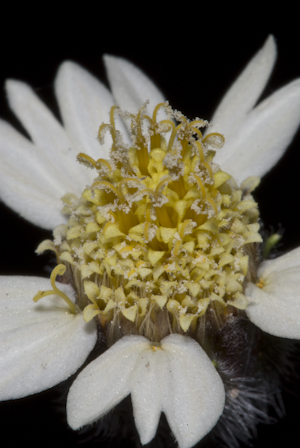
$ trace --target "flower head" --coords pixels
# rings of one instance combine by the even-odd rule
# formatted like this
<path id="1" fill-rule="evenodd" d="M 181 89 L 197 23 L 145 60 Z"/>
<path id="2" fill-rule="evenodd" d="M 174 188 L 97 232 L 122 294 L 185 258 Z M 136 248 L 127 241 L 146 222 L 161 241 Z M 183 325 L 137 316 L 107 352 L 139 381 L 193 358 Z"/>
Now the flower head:
<path id="1" fill-rule="evenodd" d="M 113 334 L 110 346 L 117 339 L 115 325 L 119 328 L 118 333 L 138 332 L 153 341 L 158 341 L 171 331 L 178 332 L 196 331 L 198 318 L 204 315 L 208 306 L 214 302 L 226 308 L 230 305 L 239 309 L 246 309 L 247 301 L 243 293 L 243 284 L 256 260 L 255 249 L 251 243 L 260 242 L 257 205 L 249 193 L 258 182 L 256 178 L 249 178 L 239 189 L 230 175 L 222 171 L 213 161 L 215 149 L 223 144 L 223 137 L 218 133 L 208 134 L 203 138 L 200 129 L 208 124 L 199 118 L 190 122 L 178 112 L 173 112 L 165 102 L 155 108 L 152 117 L 146 116 L 142 107 L 138 113 L 124 116 L 131 120 L 131 134 L 132 146 L 126 147 L 115 127 L 114 120 L 115 108 L 111 109 L 111 122 L 100 127 L 99 133 L 100 141 L 104 139 L 104 132 L 109 131 L 112 136 L 113 142 L 109 161 L 101 158 L 95 160 L 81 152 L 77 158 L 86 165 L 96 169 L 98 175 L 91 186 L 85 189 L 79 201 L 69 194 L 63 198 L 66 203 L 64 211 L 71 216 L 67 225 L 56 228 L 54 243 L 44 242 L 37 250 L 53 249 L 59 261 L 65 263 L 70 271 L 71 283 L 77 282 L 79 290 L 84 290 L 83 316 L 87 322 L 98 315 L 102 328 Z M 157 121 L 157 114 L 160 108 L 168 109 L 169 120 Z M 179 120 L 177 127 L 172 118 Z M 168 140 L 163 136 L 170 131 Z M 121 329 L 123 320 L 126 330 Z"/>
<path id="2" fill-rule="evenodd" d="M 75 429 L 98 419 L 131 393 L 135 422 L 142 444 L 148 443 L 155 435 L 162 411 L 181 448 L 191 447 L 215 425 L 225 408 L 224 416 L 234 400 L 238 423 L 242 422 L 245 396 L 238 387 L 233 391 L 230 375 L 239 373 L 236 364 L 230 373 L 225 360 L 237 344 L 240 333 L 246 334 L 251 321 L 264 331 L 280 337 L 300 339 L 298 280 L 299 248 L 277 259 L 261 263 L 258 207 L 251 194 L 259 182 L 259 178 L 275 164 L 297 130 L 300 120 L 300 82 L 296 81 L 277 92 L 253 109 L 271 71 L 275 57 L 274 41 L 270 37 L 264 47 L 253 59 L 222 101 L 210 127 L 207 121 L 197 118 L 191 121 L 171 108 L 154 86 L 140 71 L 122 59 L 108 57 L 106 61 L 113 92 L 121 107 L 116 107 L 108 91 L 80 67 L 68 62 L 61 66 L 56 81 L 56 91 L 66 131 L 61 127 L 28 87 L 16 81 L 8 81 L 7 86 L 10 105 L 27 129 L 33 141 L 27 141 L 5 122 L 1 122 L 2 157 L 0 189 L 4 202 L 38 225 L 53 229 L 53 239 L 42 242 L 36 252 L 53 251 L 58 261 L 49 281 L 36 278 L 6 277 L 1 278 L 2 328 L 0 395 L 2 399 L 15 398 L 38 392 L 65 379 L 80 367 L 92 349 L 99 334 L 105 338 L 108 350 L 83 369 L 71 387 L 67 405 L 69 425 Z M 66 166 L 54 163 L 54 156 L 69 155 Z M 253 420 L 258 413 L 250 393 L 245 404 L 251 403 Z M 101 121 L 98 136 L 103 146 L 102 152 L 93 136 Z M 252 376 L 261 362 L 256 353 Z M 75 163 L 75 152 L 81 165 Z M 110 111 L 109 120 L 104 115 Z"/>

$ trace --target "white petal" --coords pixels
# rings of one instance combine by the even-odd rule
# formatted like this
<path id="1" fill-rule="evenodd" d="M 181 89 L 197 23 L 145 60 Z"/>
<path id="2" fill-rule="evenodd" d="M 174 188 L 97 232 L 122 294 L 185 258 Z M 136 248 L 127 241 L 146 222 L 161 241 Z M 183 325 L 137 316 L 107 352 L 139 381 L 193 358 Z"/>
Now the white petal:
<path id="1" fill-rule="evenodd" d="M 35 149 L 42 160 L 49 165 L 49 169 L 55 170 L 56 175 L 55 179 L 65 184 L 65 193 L 70 192 L 77 194 L 81 193 L 91 175 L 87 170 L 82 170 L 76 159 L 77 151 L 72 145 L 64 129 L 49 110 L 37 96 L 33 91 L 31 87 L 22 82 L 13 80 L 6 80 L 6 89 L 8 97 L 8 101 L 11 108 L 28 132 L 32 140 L 35 144 Z"/>
<path id="2" fill-rule="evenodd" d="M 249 111 L 253 108 L 264 88 L 271 74 L 276 58 L 276 46 L 273 36 L 269 36 L 263 47 L 259 50 L 227 92 L 223 98 L 212 119 L 213 127 L 208 129 L 208 132 L 218 132 L 224 135 L 227 141 L 231 138 L 244 120 Z"/>
<path id="3" fill-rule="evenodd" d="M 60 198 L 69 190 L 66 190 L 61 177 L 57 175 L 54 168 L 46 162 L 44 158 L 39 156 L 35 146 L 20 134 L 6 122 L 0 120 L 0 196 L 4 203 L 29 221 L 44 228 L 51 229 L 64 222 L 66 218 L 61 212 L 63 204 Z"/>
<path id="4" fill-rule="evenodd" d="M 63 205 L 60 198 L 69 192 L 79 196 L 85 187 L 94 177 L 90 170 L 85 169 L 76 162 L 77 151 L 71 147 L 71 143 L 62 127 L 29 86 L 19 81 L 7 80 L 6 85 L 9 104 L 11 108 L 20 120 L 32 138 L 34 144 L 29 141 L 16 131 L 7 123 L 1 120 L 0 153 L 1 161 L 0 172 L 1 176 L 0 183 L 0 189 L 1 197 L 6 204 L 32 223 L 48 229 L 52 229 L 67 219 L 61 212 Z"/>
<path id="5" fill-rule="evenodd" d="M 273 167 L 283 154 L 294 136 L 299 126 L 300 120 L 300 80 L 298 79 L 277 91 L 271 96 L 261 103 L 250 113 L 242 126 L 232 139 L 226 143 L 223 148 L 219 150 L 215 159 L 220 165 L 223 170 L 234 176 L 238 184 L 246 178 L 250 176 L 254 176 L 261 177 Z"/>
<path id="6" fill-rule="evenodd" d="M 164 102 L 165 98 L 161 92 L 149 78 L 138 68 L 128 61 L 122 58 L 105 55 L 104 60 L 110 85 L 114 97 L 122 109 L 136 114 L 142 105 L 148 100 L 149 100 L 148 110 L 151 115 L 155 106 L 159 103 Z"/>
<path id="7" fill-rule="evenodd" d="M 73 147 L 76 148 L 77 153 L 83 152 L 91 156 L 96 160 L 100 158 L 108 158 L 112 142 L 111 136 L 107 134 L 104 144 L 100 145 L 98 138 L 98 131 L 100 126 L 103 122 L 108 123 L 110 110 L 114 103 L 113 97 L 106 87 L 87 71 L 77 64 L 70 61 L 65 61 L 59 68 L 55 81 L 55 90 L 60 109 L 65 127 L 72 142 Z M 126 134 L 125 128 L 118 120 L 118 127 L 121 132 Z"/>
<path id="8" fill-rule="evenodd" d="M 166 416 L 171 429 L 175 436 L 180 448 L 190 448 L 200 440 L 214 427 L 223 411 L 225 400 L 225 395 L 224 386 L 222 381 L 211 361 L 197 342 L 188 337 L 173 334 L 163 339 L 161 343 L 161 347 L 168 355 L 169 361 L 169 365 L 165 372 L 167 376 L 164 380 L 164 384 L 167 392 L 163 395 L 164 403 L 163 410 Z"/>
<path id="9" fill-rule="evenodd" d="M 0 400 L 19 398 L 36 393 L 51 387 L 67 378 L 77 370 L 83 363 L 95 344 L 97 336 L 94 321 L 87 325 L 80 314 L 73 315 L 63 300 L 56 296 L 46 297 L 36 304 L 32 299 L 39 290 L 51 289 L 49 280 L 36 277 L 22 277 L 6 276 L 0 278 L 0 296 L 1 300 L 0 331 Z M 74 294 L 73 289 L 67 285 L 60 284 L 59 288 L 71 298 Z"/>
<path id="10" fill-rule="evenodd" d="M 252 283 L 247 284 L 246 294 L 250 301 L 246 311 L 249 318 L 253 323 L 266 332 L 276 336 L 295 339 L 300 339 L 300 291 L 299 287 L 300 283 L 300 247 L 276 259 L 263 262 L 260 266 L 258 272 L 258 278 L 262 280 L 264 284 L 263 289 Z"/>
<path id="11" fill-rule="evenodd" d="M 139 336 L 131 336 L 122 338 L 108 350 L 84 369 L 74 382 L 70 390 L 67 403 L 68 424 L 74 429 L 97 420 L 111 409 L 131 392 L 134 416 L 142 444 L 148 443 L 155 435 L 161 412 L 165 413 L 171 428 L 181 448 L 189 448 L 202 438 L 216 423 L 224 408 L 225 393 L 222 381 L 209 358 L 198 344 L 190 338 L 179 335 L 171 335 L 161 340 L 161 347 L 155 350 L 146 338 Z"/>
<path id="12" fill-rule="evenodd" d="M 157 349 L 155 352 L 149 342 L 147 348 L 141 353 L 134 370 L 132 374 L 131 395 L 134 415 L 136 427 L 140 436 L 141 443 L 144 445 L 151 441 L 155 435 L 163 407 L 165 388 L 168 387 L 169 372 L 168 367 L 169 362 L 167 354 L 164 350 Z"/>
<path id="13" fill-rule="evenodd" d="M 126 397 L 130 392 L 131 380 L 131 376 L 141 351 L 150 346 L 149 342 L 146 338 L 139 336 L 129 336 L 121 339 L 99 357 L 88 365 L 78 376 L 72 385 L 69 392 L 67 402 L 67 412 L 68 422 L 72 429 L 77 429 L 84 425 L 89 424 L 97 420 L 104 415 Z"/>

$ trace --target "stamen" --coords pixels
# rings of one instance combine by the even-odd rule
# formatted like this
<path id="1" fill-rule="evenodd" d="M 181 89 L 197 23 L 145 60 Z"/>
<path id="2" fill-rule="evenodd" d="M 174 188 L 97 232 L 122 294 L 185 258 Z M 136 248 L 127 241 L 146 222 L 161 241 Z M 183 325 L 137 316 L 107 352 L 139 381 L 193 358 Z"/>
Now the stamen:
<path id="1" fill-rule="evenodd" d="M 197 134 L 198 136 L 198 138 L 202 139 L 202 134 L 200 130 L 194 127 L 189 128 L 193 131 L 193 134 Z"/>
<path id="2" fill-rule="evenodd" d="M 204 158 L 203 147 L 200 141 L 198 140 L 195 142 L 193 142 L 193 145 L 197 147 L 201 163 L 202 162 L 204 162 Z"/>
<path id="3" fill-rule="evenodd" d="M 145 220 L 148 222 L 152 221 L 151 220 L 151 203 L 147 203 L 146 208 Z"/>
<path id="4" fill-rule="evenodd" d="M 42 298 L 52 295 L 57 295 L 63 299 L 68 305 L 70 309 L 71 313 L 76 314 L 76 309 L 74 303 L 69 299 L 67 295 L 57 288 L 55 281 L 58 274 L 60 276 L 64 274 L 66 270 L 66 266 L 62 264 L 60 264 L 54 268 L 51 274 L 50 279 L 51 284 L 53 289 L 51 290 L 44 291 L 40 291 L 33 297 L 33 301 L 36 302 Z"/>
<path id="5" fill-rule="evenodd" d="M 118 187 L 120 191 L 122 191 L 124 186 L 129 183 L 131 183 L 133 182 L 137 184 L 137 186 L 135 187 L 130 186 L 130 188 L 140 188 L 142 185 L 140 180 L 135 178 L 126 178 L 119 182 Z"/>
<path id="6" fill-rule="evenodd" d="M 112 167 L 111 166 L 107 160 L 100 158 L 96 160 L 96 166 L 99 171 L 101 165 L 105 165 L 105 166 L 110 172 L 112 171 Z"/>
<path id="7" fill-rule="evenodd" d="M 140 171 L 142 175 L 148 175 L 148 168 L 149 158 L 147 146 L 145 139 L 142 132 L 142 109 L 138 112 L 136 123 L 137 121 L 136 129 L 135 134 L 136 132 L 137 154 L 138 159 Z"/>
<path id="8" fill-rule="evenodd" d="M 103 189 L 108 188 L 113 191 L 113 192 L 122 202 L 123 198 L 123 197 L 121 193 L 115 186 L 110 183 L 106 181 L 98 181 L 94 183 L 93 182 L 92 188 L 96 187 L 97 186 L 103 187 L 105 188 Z"/>
<path id="9" fill-rule="evenodd" d="M 180 238 L 183 239 L 185 235 L 185 233 L 187 229 L 187 227 L 192 225 L 193 227 L 193 222 L 190 218 L 189 220 L 186 220 L 182 225 L 180 231 Z"/>
<path id="10" fill-rule="evenodd" d="M 169 177 L 164 178 L 157 186 L 156 189 L 156 191 L 155 191 L 157 195 L 158 195 L 160 191 L 163 187 L 165 183 L 169 183 L 173 180 Z"/>
<path id="11" fill-rule="evenodd" d="M 77 160 L 81 163 L 91 168 L 93 167 L 97 169 L 97 165 L 94 159 L 91 157 L 83 153 L 79 153 L 77 156 Z"/>
<path id="12" fill-rule="evenodd" d="M 160 109 L 162 108 L 167 109 L 169 107 L 168 102 L 161 102 L 163 103 L 159 103 L 154 109 L 153 114 L 153 121 L 156 122 L 157 122 L 157 114 L 159 110 Z"/>
<path id="13" fill-rule="evenodd" d="M 220 148 L 222 147 L 225 141 L 225 139 L 223 135 L 215 132 L 213 133 L 211 133 L 205 136 L 202 141 L 203 144 L 208 144 L 214 146 L 212 147 Z"/>
<path id="14" fill-rule="evenodd" d="M 111 152 L 113 152 L 117 150 L 119 145 L 118 144 L 117 131 L 115 125 L 115 116 L 116 112 L 120 112 L 120 110 L 118 106 L 115 105 L 111 108 L 110 113 L 110 124 L 106 124 L 104 123 L 99 127 L 98 136 L 100 143 L 103 143 L 104 138 L 104 134 L 108 131 L 110 132 L 113 142 L 112 149 L 111 147 Z"/>
<path id="15" fill-rule="evenodd" d="M 203 161 L 205 162 L 202 162 L 205 167 L 207 170 L 212 181 L 213 181 L 213 174 L 212 170 L 210 166 L 207 162 Z"/>
<path id="16" fill-rule="evenodd" d="M 173 146 L 175 138 L 178 133 L 179 129 L 184 125 L 182 123 L 175 127 L 174 123 L 172 127 L 172 132 L 170 138 L 168 146 L 168 152 L 170 152 Z"/>
<path id="17" fill-rule="evenodd" d="M 216 205 L 213 199 L 209 197 L 207 197 L 203 199 L 203 201 L 210 204 L 213 208 L 215 212 L 216 215 L 218 212 L 217 206 Z"/>
<path id="18" fill-rule="evenodd" d="M 194 120 L 189 123 L 189 127 L 193 129 L 194 128 L 202 127 L 206 127 L 208 123 L 206 120 L 201 120 L 197 119 L 195 120 Z"/>
<path id="19" fill-rule="evenodd" d="M 193 175 L 193 176 L 195 179 L 197 183 L 200 188 L 203 200 L 206 196 L 206 193 L 204 185 L 202 181 L 199 177 L 198 175 L 194 174 Z"/>

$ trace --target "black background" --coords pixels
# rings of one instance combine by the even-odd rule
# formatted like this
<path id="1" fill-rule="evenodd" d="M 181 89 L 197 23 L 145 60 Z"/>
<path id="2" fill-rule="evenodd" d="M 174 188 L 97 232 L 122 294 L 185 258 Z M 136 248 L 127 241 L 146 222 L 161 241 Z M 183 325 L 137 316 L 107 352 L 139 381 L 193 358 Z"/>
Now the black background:
<path id="1" fill-rule="evenodd" d="M 1 83 L 8 77 L 24 80 L 29 83 L 54 111 L 58 114 L 52 90 L 52 84 L 58 65 L 65 59 L 76 60 L 106 83 L 105 73 L 101 57 L 104 52 L 126 57 L 144 70 L 163 91 L 173 107 L 178 109 L 191 118 L 197 116 L 209 119 L 223 94 L 250 58 L 263 44 L 269 33 L 275 34 L 278 46 L 278 60 L 270 82 L 265 91 L 263 97 L 267 96 L 283 85 L 300 76 L 300 63 L 299 52 L 300 34 L 296 16 L 287 1 L 281 8 L 276 10 L 268 8 L 262 13 L 261 6 L 245 5 L 237 9 L 229 4 L 222 8 L 214 4 L 203 5 L 185 3 L 176 8 L 169 4 L 166 8 L 145 4 L 132 8 L 127 5 L 120 7 L 116 4 L 109 6 L 82 4 L 77 11 L 73 5 L 64 16 L 61 10 L 51 5 L 42 5 L 38 8 L 21 10 L 16 4 L 11 10 L 2 10 L 0 71 Z M 53 445 L 75 447 L 81 439 L 67 427 L 63 413 L 57 412 L 57 404 L 53 401 L 58 395 L 54 389 L 29 398 L 0 404 L 0 420 L 2 440 L 9 439 L 9 446 L 31 442 L 32 447 Z M 267 229 L 280 227 L 285 230 L 281 250 L 290 250 L 300 244 L 299 220 L 299 155 L 300 137 L 299 133 L 278 165 L 265 176 L 255 194 L 260 206 L 262 219 Z M 2 274 L 45 275 L 44 266 L 48 260 L 35 256 L 34 250 L 42 239 L 51 237 L 50 233 L 28 223 L 0 203 L 1 236 L 0 241 L 0 265 Z M 290 448 L 299 447 L 300 378 L 290 385 L 290 392 L 283 391 L 286 415 L 278 424 L 269 426 L 259 426 L 257 439 L 252 442 L 255 448 L 286 445 Z M 5 93 L 0 90 L 0 116 L 19 126 L 6 105 Z M 98 446 L 106 446 L 105 441 Z"/>

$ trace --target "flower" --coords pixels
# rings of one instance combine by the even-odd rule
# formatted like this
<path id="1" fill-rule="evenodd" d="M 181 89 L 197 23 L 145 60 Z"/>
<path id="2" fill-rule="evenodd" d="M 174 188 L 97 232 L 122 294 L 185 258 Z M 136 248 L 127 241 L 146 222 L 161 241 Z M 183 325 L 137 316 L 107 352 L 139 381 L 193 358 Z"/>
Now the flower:
<path id="1" fill-rule="evenodd" d="M 276 55 L 274 40 L 270 37 L 224 97 L 212 120 L 214 124 L 202 135 L 201 130 L 209 124 L 199 119 L 189 121 L 177 111 L 173 111 L 151 81 L 134 66 L 120 58 L 106 57 L 107 70 L 114 97 L 121 107 L 114 106 L 114 99 L 104 86 L 74 63 L 66 62 L 60 67 L 55 83 L 55 89 L 65 129 L 59 124 L 26 84 L 9 80 L 6 86 L 10 106 L 31 136 L 31 143 L 5 122 L 0 122 L 1 175 L 0 190 L 3 201 L 27 219 L 47 229 L 53 229 L 54 240 L 42 242 L 37 251 L 53 250 L 58 263 L 49 280 L 33 277 L 1 277 L 1 367 L 0 396 L 3 400 L 22 397 L 48 388 L 66 379 L 82 365 L 94 346 L 99 333 L 106 335 L 108 350 L 85 367 L 74 382 L 68 395 L 67 410 L 69 425 L 75 429 L 99 419 L 124 398 L 131 393 L 135 423 L 143 445 L 155 436 L 161 412 L 165 414 L 180 447 L 191 447 L 213 428 L 231 399 L 242 395 L 242 388 L 233 390 L 225 378 L 229 375 L 219 355 L 228 343 L 223 333 L 237 327 L 245 317 L 265 332 L 284 338 L 300 338 L 298 280 L 299 248 L 276 259 L 260 262 L 260 237 L 257 205 L 251 194 L 262 176 L 279 160 L 300 124 L 300 80 L 294 81 L 253 108 L 270 75 Z M 110 121 L 101 125 L 99 131 L 102 153 L 94 136 L 110 109 Z M 88 170 L 76 163 L 76 154 L 80 162 L 92 169 Z"/>

